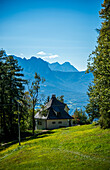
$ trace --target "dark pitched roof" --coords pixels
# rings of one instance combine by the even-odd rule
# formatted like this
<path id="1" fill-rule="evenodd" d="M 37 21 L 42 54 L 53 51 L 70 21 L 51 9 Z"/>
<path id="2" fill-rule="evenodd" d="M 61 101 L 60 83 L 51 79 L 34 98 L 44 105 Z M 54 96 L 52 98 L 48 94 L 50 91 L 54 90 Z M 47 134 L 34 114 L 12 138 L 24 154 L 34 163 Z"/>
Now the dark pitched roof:
<path id="1" fill-rule="evenodd" d="M 43 109 L 42 111 L 42 109 L 38 112 L 37 113 L 35 116 L 35 118 L 42 119 L 74 119 L 64 110 L 66 105 L 66 104 L 59 101 L 59 99 L 58 101 L 54 95 L 53 95 L 50 101 L 45 105 L 44 110 L 46 111 L 46 115 L 42 114 Z"/>

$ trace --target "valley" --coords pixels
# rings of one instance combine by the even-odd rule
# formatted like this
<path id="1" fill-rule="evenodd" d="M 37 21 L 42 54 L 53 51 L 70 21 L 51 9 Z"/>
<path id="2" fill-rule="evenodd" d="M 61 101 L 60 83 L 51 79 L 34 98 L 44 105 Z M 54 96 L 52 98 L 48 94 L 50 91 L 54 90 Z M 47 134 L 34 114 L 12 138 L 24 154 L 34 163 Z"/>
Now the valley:
<path id="1" fill-rule="evenodd" d="M 52 94 L 56 94 L 56 96 L 59 96 L 64 95 L 64 99 L 65 103 L 67 103 L 70 109 L 70 114 L 74 114 L 73 113 L 76 108 L 81 109 L 81 107 L 84 111 L 84 107 L 87 103 L 87 91 L 89 83 L 91 83 L 93 76 L 91 73 L 87 74 L 86 75 L 85 71 L 80 72 L 77 70 L 71 72 L 67 70 L 75 69 L 74 66 L 71 65 L 67 62 L 61 65 L 59 64 L 59 68 L 57 68 L 56 72 L 54 64 L 54 71 L 50 69 L 49 65 L 51 65 L 49 63 L 45 61 L 40 58 L 32 57 L 29 59 L 22 59 L 19 57 L 14 56 L 14 58 L 18 60 L 19 65 L 23 68 L 24 78 L 30 81 L 34 78 L 34 75 L 36 71 L 40 76 L 45 78 L 46 81 L 44 83 L 41 87 L 40 90 L 40 94 L 43 94 L 45 97 L 50 96 L 51 98 Z M 65 70 L 65 71 L 58 71 L 58 69 L 60 70 L 60 65 L 62 70 L 66 69 Z"/>

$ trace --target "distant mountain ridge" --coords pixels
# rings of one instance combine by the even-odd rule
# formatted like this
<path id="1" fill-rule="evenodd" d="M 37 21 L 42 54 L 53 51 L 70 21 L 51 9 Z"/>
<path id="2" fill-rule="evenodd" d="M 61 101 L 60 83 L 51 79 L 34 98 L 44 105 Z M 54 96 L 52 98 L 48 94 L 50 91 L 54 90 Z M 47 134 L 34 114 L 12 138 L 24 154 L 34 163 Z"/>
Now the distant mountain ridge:
<path id="1" fill-rule="evenodd" d="M 78 70 L 72 65 L 68 62 L 62 63 L 64 64 L 60 64 L 57 62 L 53 63 L 50 63 L 52 64 L 48 63 L 49 68 L 53 71 L 57 71 L 68 72 L 78 72 Z"/>
<path id="2" fill-rule="evenodd" d="M 46 96 L 48 96 L 49 94 L 50 98 L 52 94 L 56 94 L 56 96 L 64 95 L 65 103 L 67 103 L 70 109 L 70 113 L 71 115 L 76 108 L 81 108 L 86 105 L 87 101 L 87 94 L 86 96 L 88 86 L 91 82 L 93 78 L 92 74 L 91 73 L 87 74 L 85 74 L 85 71 L 80 72 L 78 71 L 74 72 L 56 71 L 51 70 L 49 66 L 49 63 L 45 61 L 40 58 L 32 57 L 29 59 L 22 58 L 14 56 L 14 58 L 18 60 L 19 65 L 23 68 L 24 68 L 23 72 L 24 76 L 24 78 L 28 80 L 32 80 L 34 77 L 36 71 L 40 76 L 45 78 L 46 80 L 44 84 L 42 85 L 41 86 L 41 93 L 42 93 Z"/>

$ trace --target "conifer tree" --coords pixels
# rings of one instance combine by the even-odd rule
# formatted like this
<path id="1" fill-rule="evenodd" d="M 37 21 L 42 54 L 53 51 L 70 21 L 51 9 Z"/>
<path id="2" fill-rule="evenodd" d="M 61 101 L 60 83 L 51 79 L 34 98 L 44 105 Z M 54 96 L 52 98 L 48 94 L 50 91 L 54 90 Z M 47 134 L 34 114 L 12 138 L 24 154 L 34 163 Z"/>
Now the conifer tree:
<path id="1" fill-rule="evenodd" d="M 99 34 L 97 42 L 98 44 L 94 52 L 92 52 L 91 56 L 90 54 L 88 66 L 88 71 L 90 71 L 92 72 L 94 76 L 93 87 L 93 94 L 96 102 L 99 107 L 100 120 L 100 124 L 102 128 L 110 128 L 110 1 L 108 0 L 104 0 L 102 7 L 103 7 L 99 13 L 102 20 L 101 29 L 99 30 Z"/>
<path id="2" fill-rule="evenodd" d="M 15 128 L 16 130 L 17 123 L 15 117 L 17 117 L 17 115 L 13 113 L 18 109 L 18 101 L 21 102 L 23 102 L 24 88 L 23 84 L 27 83 L 25 82 L 27 81 L 21 78 L 24 76 L 21 72 L 23 69 L 18 65 L 18 61 L 13 58 L 13 56 L 9 55 L 6 59 L 6 64 L 8 68 L 7 71 L 7 86 L 6 84 L 7 90 L 6 88 L 7 92 L 7 104 L 9 105 L 8 108 L 7 112 L 8 114 L 9 119 L 8 128 L 11 135 L 13 135 L 14 131 L 17 131 L 13 129 Z M 21 103 L 20 108 L 22 111 L 22 105 Z"/>
<path id="3" fill-rule="evenodd" d="M 0 119 L 1 133 L 4 132 L 5 134 L 7 130 L 6 127 L 6 117 L 5 108 L 4 106 L 6 105 L 4 105 L 6 101 L 6 90 L 5 90 L 7 82 L 6 79 L 7 67 L 5 63 L 6 58 L 6 54 L 4 50 L 2 50 L 4 49 L 0 50 Z"/>
<path id="4" fill-rule="evenodd" d="M 14 59 L 13 56 L 7 56 L 4 50 L 0 50 L 0 118 L 1 116 L 0 122 L 2 131 L 1 131 L 4 136 L 6 136 L 10 137 L 18 131 L 17 124 L 18 124 L 17 119 L 18 119 L 17 115 L 18 107 L 18 101 L 22 103 L 24 102 L 23 98 L 24 92 L 24 85 L 26 82 L 27 81 L 22 79 L 23 75 L 21 72 L 22 70 L 20 66 L 18 64 L 17 60 Z M 21 103 L 20 108 L 20 112 L 21 110 L 23 111 L 24 106 Z M 22 112 L 21 116 L 24 117 Z"/>
<path id="5" fill-rule="evenodd" d="M 97 99 L 94 94 L 94 88 L 90 83 L 87 94 L 89 98 L 89 103 L 85 106 L 86 110 L 86 112 L 88 115 L 91 122 L 96 118 L 99 118 L 100 116 L 99 112 L 99 108 L 98 104 Z"/>

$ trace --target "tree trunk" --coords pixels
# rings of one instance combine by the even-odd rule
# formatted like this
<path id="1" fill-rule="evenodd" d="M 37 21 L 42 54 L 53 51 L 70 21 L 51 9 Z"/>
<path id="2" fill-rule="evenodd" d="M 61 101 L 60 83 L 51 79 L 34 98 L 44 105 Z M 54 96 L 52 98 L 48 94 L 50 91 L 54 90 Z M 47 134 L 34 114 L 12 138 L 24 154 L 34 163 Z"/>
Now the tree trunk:
<path id="1" fill-rule="evenodd" d="M 33 112 L 32 116 L 33 124 L 33 136 L 34 134 L 35 126 L 34 113 L 34 108 L 35 110 L 34 103 L 34 99 L 33 101 Z"/>

